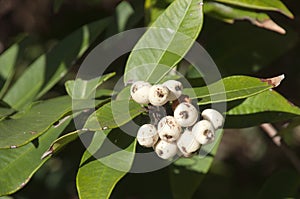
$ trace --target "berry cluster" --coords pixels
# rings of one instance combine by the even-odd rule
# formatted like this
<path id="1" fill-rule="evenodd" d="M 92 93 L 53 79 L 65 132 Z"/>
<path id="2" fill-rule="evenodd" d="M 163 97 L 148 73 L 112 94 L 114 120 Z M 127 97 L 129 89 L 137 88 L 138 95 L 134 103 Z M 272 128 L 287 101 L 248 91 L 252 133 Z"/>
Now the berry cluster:
<path id="1" fill-rule="evenodd" d="M 140 81 L 135 82 L 131 87 L 131 96 L 133 100 L 140 104 L 148 104 L 154 112 L 151 120 L 151 124 L 145 124 L 140 127 L 137 134 L 137 140 L 139 144 L 145 147 L 153 147 L 158 156 L 163 159 L 168 159 L 174 157 L 176 154 L 185 157 L 190 157 L 198 151 L 202 145 L 211 143 L 214 139 L 216 130 L 222 127 L 224 120 L 223 116 L 217 111 L 213 109 L 205 109 L 201 114 L 201 120 L 199 120 L 199 112 L 187 96 L 182 95 L 183 86 L 181 82 L 173 80 L 168 80 L 162 84 L 152 85 L 148 82 Z M 166 115 L 165 106 L 172 104 L 172 114 Z"/>

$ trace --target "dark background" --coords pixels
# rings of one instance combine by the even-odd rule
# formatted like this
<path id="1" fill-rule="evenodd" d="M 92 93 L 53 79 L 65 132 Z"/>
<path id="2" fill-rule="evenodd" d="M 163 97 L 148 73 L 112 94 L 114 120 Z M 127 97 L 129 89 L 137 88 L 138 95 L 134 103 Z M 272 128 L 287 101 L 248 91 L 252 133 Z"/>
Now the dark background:
<path id="1" fill-rule="evenodd" d="M 259 28 L 250 24 L 249 22 L 241 21 L 231 25 L 206 17 L 199 41 L 210 54 L 218 66 L 223 76 L 238 74 L 243 74 L 260 77 L 271 77 L 284 73 L 286 78 L 277 90 L 293 103 L 300 106 L 300 5 L 296 0 L 283 1 L 296 17 L 292 20 L 278 13 L 270 13 L 271 17 L 280 25 L 287 30 L 287 34 L 283 35 Z M 224 136 L 213 165 L 210 171 L 197 191 L 194 198 L 255 198 L 266 182 L 272 176 L 277 175 L 287 177 L 279 177 L 278 190 L 289 180 L 289 176 L 298 175 L 290 161 L 286 156 L 258 127 L 243 129 L 229 129 L 225 131 Z M 49 0 L 0 0 L 0 53 L 12 44 L 20 39 L 25 35 L 29 35 L 26 48 L 19 58 L 19 74 L 23 71 L 27 64 L 31 62 L 39 55 L 51 48 L 54 44 L 72 31 L 84 24 L 106 16 L 114 15 L 118 0 L 91 0 L 87 1 L 73 0 L 65 0 L 59 10 L 55 13 L 53 1 Z M 84 150 L 79 140 L 69 145 L 66 149 L 46 163 L 37 173 L 25 188 L 13 195 L 14 198 L 21 199 L 49 198 L 73 199 L 77 198 L 75 183 L 75 178 L 81 155 Z M 119 182 L 110 198 L 172 198 L 168 174 L 170 170 L 166 168 L 159 171 L 143 174 L 129 174 Z M 294 120 L 293 124 L 295 128 L 286 129 L 290 121 L 286 121 L 274 124 L 280 131 L 292 150 L 299 154 L 300 142 L 300 120 Z M 136 11 L 142 11 L 142 1 L 130 1 Z M 54 87 L 54 92 L 64 92 L 62 83 Z M 144 26 L 144 17 L 137 23 L 136 27 Z M 76 74 L 76 65 L 69 75 Z M 298 199 L 300 196 L 299 187 L 295 186 L 298 191 Z"/>

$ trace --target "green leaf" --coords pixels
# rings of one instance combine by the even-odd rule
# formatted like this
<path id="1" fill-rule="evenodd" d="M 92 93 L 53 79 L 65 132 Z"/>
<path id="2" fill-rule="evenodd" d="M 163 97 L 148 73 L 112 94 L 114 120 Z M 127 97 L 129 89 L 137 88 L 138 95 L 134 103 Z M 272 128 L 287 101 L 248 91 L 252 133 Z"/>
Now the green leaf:
<path id="1" fill-rule="evenodd" d="M 16 62 L 19 49 L 19 45 L 18 43 L 13 45 L 3 52 L 0 56 L 0 77 L 5 80 L 10 76 L 14 69 L 15 64 Z"/>
<path id="2" fill-rule="evenodd" d="M 90 130 L 91 131 L 95 131 L 103 129 L 107 129 L 116 128 L 125 124 L 142 113 L 146 110 L 139 104 L 131 100 L 130 101 L 126 100 L 119 100 L 117 101 L 110 101 L 112 102 L 106 104 L 101 107 L 89 117 L 84 127 Z"/>
<path id="3" fill-rule="evenodd" d="M 151 24 L 159 17 L 170 3 L 174 1 L 172 0 L 145 0 L 145 6 L 144 4 L 146 15 L 146 23 L 150 25 Z"/>
<path id="4" fill-rule="evenodd" d="M 4 107 L 0 107 L 0 120 L 5 117 L 6 117 L 15 112 L 15 110 L 8 108 Z"/>
<path id="5" fill-rule="evenodd" d="M 282 170 L 278 172 L 277 172 L 267 179 L 259 193 L 257 199 L 274 198 L 293 198 L 295 197 L 297 192 L 300 184 L 300 178 L 299 174 L 294 171 L 288 170 Z"/>
<path id="6" fill-rule="evenodd" d="M 130 87 L 132 86 L 128 86 L 126 87 L 119 92 L 116 98 L 116 100 L 130 100 L 131 96 L 130 91 Z"/>
<path id="7" fill-rule="evenodd" d="M 182 0 L 178 1 L 174 1 L 157 20 L 153 23 L 151 27 L 142 37 L 138 42 L 131 53 L 127 61 L 124 77 L 124 82 L 126 83 L 133 80 L 142 80 L 152 82 L 157 82 L 167 74 L 170 70 L 173 67 L 181 60 L 190 48 L 199 34 L 202 27 L 203 18 L 202 5 L 202 0 Z"/>
<path id="8" fill-rule="evenodd" d="M 178 199 L 183 198 L 191 198 L 201 183 L 206 173 L 207 173 L 211 166 L 221 141 L 223 130 L 218 130 L 216 133 L 216 141 L 213 143 L 202 147 L 199 154 L 194 156 L 190 158 L 180 158 L 174 162 L 173 167 L 170 168 L 170 177 L 171 187 L 174 198 Z"/>
<path id="9" fill-rule="evenodd" d="M 184 89 L 184 94 L 188 95 L 192 98 L 200 98 L 200 101 L 197 103 L 200 105 L 215 103 L 222 102 L 227 102 L 240 99 L 243 99 L 260 93 L 274 87 L 272 84 L 267 82 L 266 80 L 247 76 L 230 76 L 204 87 L 190 88 Z M 225 87 L 225 90 L 221 89 Z"/>
<path id="10" fill-rule="evenodd" d="M 118 26 L 118 31 L 121 32 L 125 30 L 130 16 L 133 15 L 134 11 L 130 4 L 128 2 L 124 1 L 121 1 L 116 8 L 116 14 Z"/>
<path id="11" fill-rule="evenodd" d="M 238 0 L 215 0 L 215 1 L 229 4 L 243 7 L 247 8 L 264 10 L 271 11 L 276 11 L 281 13 L 291 18 L 295 17 L 293 15 L 283 3 L 279 0 Z"/>
<path id="12" fill-rule="evenodd" d="M 68 144 L 74 141 L 79 137 L 79 133 L 83 132 L 79 130 L 76 131 L 72 132 L 64 135 L 53 141 L 47 151 L 41 156 L 42 158 L 43 159 L 50 156 L 59 151 Z"/>
<path id="13" fill-rule="evenodd" d="M 222 4 L 214 2 L 208 2 L 204 4 L 204 13 L 221 20 L 230 23 L 234 23 L 235 20 L 247 20 L 251 22 L 252 24 L 262 28 L 264 28 L 283 34 L 285 34 L 285 30 L 274 22 L 268 15 L 264 13 L 260 13 L 243 9 Z"/>
<path id="14" fill-rule="evenodd" d="M 73 62 L 82 55 L 89 46 L 96 38 L 106 27 L 109 23 L 111 19 L 103 19 L 89 24 L 82 27 L 64 39 L 48 53 L 42 55 L 28 67 L 21 77 L 17 81 L 12 87 L 9 91 L 4 97 L 4 101 L 11 105 L 14 108 L 18 110 L 35 99 L 40 97 L 52 88 L 67 72 L 69 67 L 71 67 Z"/>
<path id="15" fill-rule="evenodd" d="M 40 137 L 36 140 L 21 147 L 16 149 L 4 149 L 0 150 L 0 196 L 5 195 L 11 194 L 24 187 L 28 183 L 30 179 L 37 170 L 45 163 L 47 159 L 42 160 L 41 157 L 43 153 L 49 146 L 53 140 L 57 138 L 71 121 L 71 117 L 61 121 L 58 126 L 53 126 L 49 129 Z"/>
<path id="16" fill-rule="evenodd" d="M 106 133 L 99 132 L 95 132 L 95 134 L 91 144 L 88 149 L 84 154 L 82 158 L 79 170 L 76 178 L 77 184 L 77 188 L 79 195 L 80 199 L 90 199 L 99 198 L 104 199 L 109 197 L 113 189 L 116 184 L 130 169 L 133 162 L 135 152 L 136 140 L 129 146 L 124 150 L 121 150 L 112 154 L 96 159 L 92 156 L 93 152 L 97 151 L 104 140 L 106 136 L 105 136 L 109 131 L 104 132 Z M 106 165 L 116 165 L 117 169 L 112 168 Z"/>
<path id="17" fill-rule="evenodd" d="M 102 83 L 106 81 L 112 77 L 117 73 L 113 72 L 102 76 L 100 78 L 96 78 L 89 80 L 75 79 L 77 80 L 70 80 L 65 83 L 66 90 L 69 95 L 72 99 L 87 99 L 92 97 L 93 98 L 92 94 L 96 95 L 95 94 L 96 88 L 100 86 Z"/>
<path id="18" fill-rule="evenodd" d="M 106 89 L 97 89 L 95 94 L 95 98 L 105 97 L 106 96 L 111 96 L 115 94 L 116 94 L 116 92 L 112 90 Z"/>
<path id="19" fill-rule="evenodd" d="M 19 50 L 19 45 L 18 43 L 13 45 L 5 51 L 0 55 L 0 87 L 1 89 L 0 94 L 0 98 L 2 98 L 8 87 L 12 79 L 14 73 L 14 69 L 16 62 Z"/>
<path id="20" fill-rule="evenodd" d="M 21 116 L 15 119 L 12 118 L 3 120 L 0 123 L 0 148 L 13 148 L 21 146 L 28 143 L 41 135 L 48 129 L 57 121 L 65 115 L 71 111 L 71 100 L 68 96 L 64 96 L 40 102 L 33 105 L 32 108 Z"/>
<path id="21" fill-rule="evenodd" d="M 15 199 L 13 197 L 7 196 L 4 196 L 0 197 L 0 199 Z"/>
<path id="22" fill-rule="evenodd" d="M 269 90 L 248 98 L 241 103 L 230 110 L 226 114 L 226 127 L 236 128 L 236 127 L 240 128 L 258 125 L 262 123 L 266 123 L 285 120 L 293 118 L 300 115 L 300 108 L 294 105 L 277 92 L 273 90 Z"/>

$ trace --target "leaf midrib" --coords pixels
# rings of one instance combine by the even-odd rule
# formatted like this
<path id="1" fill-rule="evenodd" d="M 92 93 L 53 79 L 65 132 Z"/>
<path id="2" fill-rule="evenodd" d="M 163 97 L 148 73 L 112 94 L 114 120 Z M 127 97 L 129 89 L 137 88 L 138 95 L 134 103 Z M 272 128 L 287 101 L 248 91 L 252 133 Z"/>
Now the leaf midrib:
<path id="1" fill-rule="evenodd" d="M 175 37 L 176 34 L 181 26 L 181 25 L 183 21 L 186 17 L 186 13 L 187 13 L 192 4 L 192 1 L 190 1 L 190 2 L 186 9 L 185 10 L 183 17 L 184 16 L 180 21 L 179 26 L 177 26 L 176 30 L 173 35 L 172 38 L 173 39 L 170 39 L 170 41 L 167 45 L 166 51 L 165 49 L 161 54 L 161 55 L 158 60 L 159 60 L 156 64 L 160 63 L 161 59 L 169 47 Z M 147 77 L 146 81 L 148 81 L 151 76 L 154 72 L 156 67 L 154 67 L 154 68 L 151 72 Z M 158 83 L 161 79 L 162 78 L 164 77 L 166 73 L 164 74 L 163 74 L 161 78 L 156 81 L 155 83 Z M 179 60 L 173 64 L 174 65 L 169 67 L 172 68 Z"/>

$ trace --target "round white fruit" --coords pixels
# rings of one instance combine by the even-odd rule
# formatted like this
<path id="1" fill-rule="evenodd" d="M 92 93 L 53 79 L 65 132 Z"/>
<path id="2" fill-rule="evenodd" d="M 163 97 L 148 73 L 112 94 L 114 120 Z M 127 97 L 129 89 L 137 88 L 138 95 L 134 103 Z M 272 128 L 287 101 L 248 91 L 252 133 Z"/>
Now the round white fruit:
<path id="1" fill-rule="evenodd" d="M 169 90 L 170 91 L 169 98 L 170 101 L 173 101 L 179 98 L 182 94 L 183 86 L 181 82 L 174 80 L 169 80 L 163 83 L 163 85 L 167 87 Z"/>
<path id="2" fill-rule="evenodd" d="M 168 142 L 172 142 L 176 141 L 179 137 L 181 133 L 182 130 L 180 125 L 176 122 L 175 118 L 171 116 L 164 116 L 159 122 L 157 126 L 157 130 L 160 138 Z"/>
<path id="3" fill-rule="evenodd" d="M 224 118 L 221 113 L 220 114 L 217 110 L 211 109 L 206 109 L 202 112 L 201 116 L 202 114 L 203 119 L 207 120 L 211 122 L 215 129 L 218 129 L 222 127 L 224 122 Z"/>
<path id="4" fill-rule="evenodd" d="M 137 140 L 140 145 L 146 147 L 152 147 L 157 142 L 159 137 L 156 129 L 154 125 L 150 124 L 143 124 L 139 129 L 137 135 Z"/>
<path id="5" fill-rule="evenodd" d="M 156 144 L 155 149 L 155 151 L 158 156 L 163 159 L 168 159 L 174 157 L 177 153 L 177 147 L 176 143 L 172 142 L 172 143 L 164 141 L 165 140 L 161 140 Z"/>
<path id="6" fill-rule="evenodd" d="M 183 127 L 187 127 L 191 126 L 197 121 L 198 117 L 198 111 L 192 104 L 185 102 L 183 102 L 178 105 L 174 111 L 174 117 L 178 124 L 182 126 Z"/>
<path id="7" fill-rule="evenodd" d="M 142 81 L 138 81 L 134 83 L 133 83 L 130 90 L 131 96 L 133 100 L 140 104 L 148 104 L 149 102 L 149 91 L 151 87 L 151 84 L 147 82 Z"/>
<path id="8" fill-rule="evenodd" d="M 206 120 L 201 120 L 194 125 L 192 129 L 192 133 L 196 140 L 201 144 L 206 144 L 210 143 L 214 140 L 215 136 L 215 130 L 213 126 L 210 121 Z"/>
<path id="9" fill-rule="evenodd" d="M 186 129 L 183 133 L 179 138 L 177 141 L 177 146 L 178 148 L 185 157 L 187 157 L 191 156 L 191 154 L 199 149 L 201 145 L 195 138 L 190 130 Z"/>
<path id="10" fill-rule="evenodd" d="M 161 106 L 168 102 L 169 91 L 167 87 L 159 84 L 158 85 L 154 85 L 149 89 L 149 93 L 148 98 L 149 96 L 149 101 L 152 105 L 157 106 Z"/>

